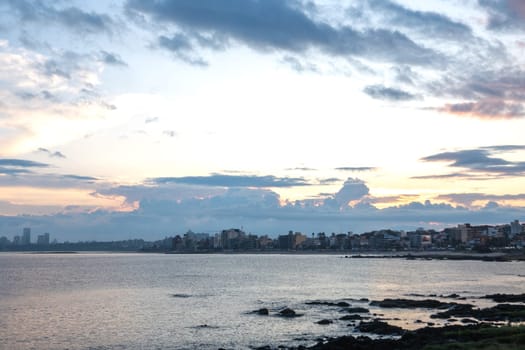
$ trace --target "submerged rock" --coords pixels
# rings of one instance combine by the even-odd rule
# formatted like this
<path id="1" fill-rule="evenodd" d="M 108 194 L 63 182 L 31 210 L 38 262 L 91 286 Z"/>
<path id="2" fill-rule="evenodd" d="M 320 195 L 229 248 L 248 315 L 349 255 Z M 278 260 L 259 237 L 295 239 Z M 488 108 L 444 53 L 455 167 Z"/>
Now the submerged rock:
<path id="1" fill-rule="evenodd" d="M 310 305 L 321 305 L 330 306 L 347 307 L 351 305 L 347 302 L 342 301 L 340 302 L 321 301 L 310 301 L 305 303 L 305 304 Z"/>
<path id="2" fill-rule="evenodd" d="M 521 322 L 525 322 L 525 305 L 505 304 L 499 304 L 493 307 L 480 309 L 474 309 L 472 305 L 467 304 L 464 304 L 456 306 L 446 311 L 431 315 L 432 318 L 448 318 L 452 317 L 461 318 L 474 318 L 478 320 L 489 321 L 500 321 Z"/>
<path id="3" fill-rule="evenodd" d="M 269 315 L 269 309 L 267 308 L 260 308 L 260 309 L 252 311 L 253 312 L 249 312 L 252 314 L 263 315 Z"/>
<path id="4" fill-rule="evenodd" d="M 352 307 L 348 308 L 345 308 L 344 311 L 351 313 L 369 313 L 370 311 L 369 309 L 362 307 Z"/>
<path id="5" fill-rule="evenodd" d="M 369 322 L 361 322 L 355 329 L 361 332 L 372 333 L 382 335 L 399 335 L 403 334 L 404 330 L 400 327 L 392 325 L 378 319 L 376 319 Z"/>
<path id="6" fill-rule="evenodd" d="M 377 306 L 384 308 L 430 308 L 441 309 L 448 308 L 456 304 L 454 303 L 445 303 L 438 300 L 430 299 L 421 300 L 403 299 L 385 299 L 381 301 L 374 301 L 370 302 L 370 305 Z"/>
<path id="7" fill-rule="evenodd" d="M 332 324 L 333 322 L 332 320 L 324 319 L 321 320 L 317 322 L 316 323 L 320 325 L 325 325 Z"/>
<path id="8" fill-rule="evenodd" d="M 500 303 L 507 302 L 520 302 L 525 303 L 525 293 L 521 294 L 502 294 L 499 293 L 495 294 L 485 295 L 485 296 L 481 298 L 490 299 L 491 299 L 496 302 Z"/>
<path id="9" fill-rule="evenodd" d="M 353 314 L 349 315 L 346 315 L 338 319 L 341 320 L 361 320 L 364 318 L 361 315 L 357 314 Z"/>
<path id="10" fill-rule="evenodd" d="M 292 318 L 302 316 L 302 314 L 298 314 L 292 309 L 290 308 L 286 308 L 280 311 L 279 311 L 278 315 L 282 317 Z"/>

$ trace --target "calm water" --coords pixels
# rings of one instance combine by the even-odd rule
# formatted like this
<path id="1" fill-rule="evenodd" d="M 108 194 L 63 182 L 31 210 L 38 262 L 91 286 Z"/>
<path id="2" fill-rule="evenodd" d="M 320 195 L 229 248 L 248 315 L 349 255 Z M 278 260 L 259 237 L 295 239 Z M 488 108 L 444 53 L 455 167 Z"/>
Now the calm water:
<path id="1" fill-rule="evenodd" d="M 318 336 L 347 334 L 353 330 L 341 321 L 327 326 L 314 323 L 323 318 L 337 319 L 341 315 L 338 308 L 305 305 L 306 300 L 331 300 L 369 298 L 402 297 L 412 293 L 425 294 L 444 294 L 457 293 L 467 297 L 470 303 L 484 304 L 476 297 L 495 292 L 522 293 L 525 285 L 523 262 L 429 261 L 390 259 L 344 259 L 336 255 L 178 255 L 134 254 L 52 254 L 48 255 L 0 253 L 0 349 L 216 349 L 220 347 L 237 349 L 263 345 L 313 344 Z M 411 329 L 416 318 L 428 320 L 427 311 L 376 310 L 372 310 L 394 319 L 390 322 Z M 278 310 L 286 305 L 305 315 L 292 319 L 252 315 L 247 312 L 263 307 Z M 365 303 L 349 301 L 356 306 L 369 306 Z"/>

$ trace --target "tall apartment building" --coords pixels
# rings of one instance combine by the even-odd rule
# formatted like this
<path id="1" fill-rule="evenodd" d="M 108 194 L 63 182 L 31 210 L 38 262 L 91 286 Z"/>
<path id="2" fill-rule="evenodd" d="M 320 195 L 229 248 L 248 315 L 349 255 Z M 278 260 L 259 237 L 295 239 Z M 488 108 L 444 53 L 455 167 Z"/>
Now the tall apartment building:
<path id="1" fill-rule="evenodd" d="M 27 228 L 23 228 L 23 233 L 21 239 L 21 244 L 24 245 L 29 245 L 31 242 L 31 229 L 26 227 Z"/>

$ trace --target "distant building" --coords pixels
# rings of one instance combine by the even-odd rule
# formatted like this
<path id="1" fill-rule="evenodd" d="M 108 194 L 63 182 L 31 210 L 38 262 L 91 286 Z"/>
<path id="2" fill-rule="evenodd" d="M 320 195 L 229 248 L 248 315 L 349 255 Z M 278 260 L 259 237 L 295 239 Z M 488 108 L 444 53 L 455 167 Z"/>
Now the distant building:
<path id="1" fill-rule="evenodd" d="M 510 223 L 510 237 L 513 237 L 522 233 L 522 227 L 519 221 L 520 220 L 514 220 L 514 221 Z"/>
<path id="2" fill-rule="evenodd" d="M 23 228 L 23 233 L 21 238 L 21 242 L 19 242 L 23 245 L 29 245 L 31 242 L 31 229 L 26 227 L 27 228 Z"/>
<path id="3" fill-rule="evenodd" d="M 49 245 L 50 241 L 50 235 L 49 233 L 45 233 L 42 235 L 38 235 L 37 238 L 37 245 Z"/>

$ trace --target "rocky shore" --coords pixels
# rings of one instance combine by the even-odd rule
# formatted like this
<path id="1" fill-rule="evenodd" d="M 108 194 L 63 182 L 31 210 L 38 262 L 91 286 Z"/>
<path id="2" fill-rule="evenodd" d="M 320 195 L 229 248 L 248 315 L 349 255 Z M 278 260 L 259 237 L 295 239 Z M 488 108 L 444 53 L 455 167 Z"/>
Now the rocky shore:
<path id="1" fill-rule="evenodd" d="M 336 322 L 349 328 L 349 335 L 332 338 L 319 338 L 315 345 L 281 346 L 275 347 L 269 346 L 257 347 L 258 350 L 285 349 L 294 350 L 306 349 L 319 350 L 338 349 L 379 350 L 395 350 L 399 349 L 414 350 L 491 349 L 508 350 L 525 349 L 525 294 L 494 294 L 478 297 L 498 304 L 482 308 L 466 302 L 457 302 L 466 299 L 456 294 L 434 296 L 440 299 L 453 299 L 444 301 L 421 296 L 417 299 L 387 299 L 370 301 L 366 299 L 323 300 L 305 301 L 305 305 L 323 308 L 337 308 L 344 316 L 334 319 L 323 319 L 315 322 L 320 325 L 331 325 Z M 372 312 L 362 304 L 366 304 L 375 311 L 386 310 L 402 311 L 407 309 L 424 310 L 430 313 L 430 317 L 440 323 L 439 327 L 433 322 L 413 321 L 414 323 L 427 324 L 423 327 L 409 330 L 390 323 L 392 319 L 382 317 L 382 313 Z M 274 316 L 292 318 L 304 315 L 289 308 L 271 311 L 265 308 L 248 313 L 266 317 Z M 359 306 L 354 305 L 352 301 L 358 302 Z"/>

